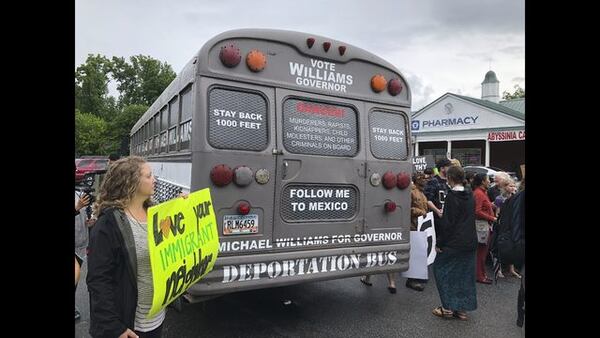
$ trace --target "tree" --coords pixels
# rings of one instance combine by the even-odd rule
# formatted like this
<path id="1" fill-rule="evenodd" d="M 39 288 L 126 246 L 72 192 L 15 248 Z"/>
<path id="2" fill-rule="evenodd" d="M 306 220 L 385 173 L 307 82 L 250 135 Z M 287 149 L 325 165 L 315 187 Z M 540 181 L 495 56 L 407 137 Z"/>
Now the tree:
<path id="1" fill-rule="evenodd" d="M 173 80 L 176 76 L 170 65 L 165 62 L 163 63 L 149 56 L 139 55 L 129 57 L 129 63 L 122 57 L 113 57 L 111 71 L 113 77 L 118 84 L 117 89 L 120 93 L 119 100 L 119 104 L 123 107 L 134 104 L 150 106 Z"/>
<path id="2" fill-rule="evenodd" d="M 102 118 L 90 113 L 83 113 L 76 109 L 75 112 L 75 147 L 79 155 L 107 155 L 111 150 L 107 145 L 107 123 Z"/>
<path id="3" fill-rule="evenodd" d="M 144 105 L 137 105 L 135 104 L 124 107 L 122 111 L 118 114 L 116 118 L 109 123 L 111 144 L 112 146 L 122 154 L 128 154 L 129 136 L 132 127 L 149 107 Z"/>
<path id="4" fill-rule="evenodd" d="M 525 98 L 525 91 L 526 90 L 522 89 L 518 84 L 514 86 L 515 90 L 513 94 L 508 93 L 510 92 L 504 91 L 503 93 L 503 97 L 501 97 L 505 100 L 509 100 L 521 98 Z"/>
<path id="5" fill-rule="evenodd" d="M 104 56 L 89 54 L 86 62 L 78 67 L 75 72 L 75 108 L 82 112 L 90 113 L 102 118 L 111 118 L 115 111 L 116 103 L 113 98 L 110 102 L 108 94 L 109 73 L 112 67 L 111 61 Z"/>
<path id="6" fill-rule="evenodd" d="M 176 76 L 170 65 L 161 62 L 149 56 L 138 55 L 129 58 L 129 63 L 125 58 L 113 57 L 111 61 L 106 56 L 89 54 L 85 63 L 77 67 L 75 73 L 75 93 L 76 121 L 75 132 L 77 154 L 86 155 L 103 155 L 120 150 L 124 154 L 128 153 L 129 133 L 133 125 L 166 88 Z M 111 80 L 117 81 L 118 99 L 108 95 L 108 87 Z"/>

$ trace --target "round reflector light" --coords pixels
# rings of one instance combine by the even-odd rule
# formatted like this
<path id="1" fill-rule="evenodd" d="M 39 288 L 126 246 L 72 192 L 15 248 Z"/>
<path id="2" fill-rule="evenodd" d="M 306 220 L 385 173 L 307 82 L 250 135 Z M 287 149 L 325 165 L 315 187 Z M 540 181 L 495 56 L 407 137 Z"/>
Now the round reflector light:
<path id="1" fill-rule="evenodd" d="M 254 72 L 259 72 L 263 70 L 265 68 L 266 64 L 266 58 L 264 54 L 260 51 L 256 49 L 254 49 L 249 52 L 246 58 L 246 62 L 249 69 Z"/>
<path id="2" fill-rule="evenodd" d="M 268 170 L 263 168 L 258 170 L 257 170 L 255 174 L 255 180 L 260 184 L 264 184 L 268 183 L 270 178 L 270 174 Z"/>
<path id="3" fill-rule="evenodd" d="M 234 173 L 233 180 L 236 185 L 241 186 L 246 186 L 250 184 L 252 182 L 253 178 L 253 173 L 251 169 L 249 167 L 245 166 L 240 166 L 234 169 Z"/>
<path id="4" fill-rule="evenodd" d="M 228 45 L 222 46 L 219 55 L 221 62 L 227 67 L 231 68 L 237 66 L 241 60 L 241 56 L 240 51 L 233 43 Z"/>
<path id="5" fill-rule="evenodd" d="M 392 201 L 387 201 L 386 203 L 385 201 L 384 207 L 386 212 L 394 212 L 396 209 L 396 203 Z"/>
<path id="6" fill-rule="evenodd" d="M 392 96 L 396 96 L 398 94 L 402 91 L 402 85 L 399 79 L 393 79 L 389 81 L 388 87 L 388 91 Z"/>
<path id="7" fill-rule="evenodd" d="M 371 80 L 371 86 L 372 90 L 378 93 L 384 90 L 387 84 L 387 82 L 384 76 L 380 74 L 376 74 L 378 75 L 373 76 Z"/>
<path id="8" fill-rule="evenodd" d="M 220 187 L 225 186 L 232 181 L 233 173 L 230 167 L 224 164 L 219 164 L 211 169 L 210 176 L 212 181 L 215 185 Z"/>
<path id="9" fill-rule="evenodd" d="M 249 203 L 243 201 L 239 203 L 237 208 L 237 212 L 242 215 L 247 215 L 250 211 L 251 208 Z"/>
<path id="10" fill-rule="evenodd" d="M 379 186 L 381 183 L 381 175 L 379 173 L 375 173 L 371 175 L 370 179 L 370 183 L 374 186 Z"/>
<path id="11" fill-rule="evenodd" d="M 407 188 L 410 184 L 411 180 L 410 176 L 406 173 L 402 172 L 404 173 L 399 173 L 397 176 L 397 187 L 402 190 Z"/>
<path id="12" fill-rule="evenodd" d="M 383 176 L 382 182 L 383 180 L 383 186 L 387 189 L 391 189 L 396 186 L 397 182 L 396 174 L 395 176 L 391 171 L 387 171 Z"/>

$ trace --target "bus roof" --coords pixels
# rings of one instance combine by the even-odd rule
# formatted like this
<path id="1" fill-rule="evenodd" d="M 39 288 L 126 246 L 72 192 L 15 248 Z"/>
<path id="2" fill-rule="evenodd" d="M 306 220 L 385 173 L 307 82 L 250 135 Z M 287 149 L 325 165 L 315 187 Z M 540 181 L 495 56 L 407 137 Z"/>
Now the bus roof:
<path id="1" fill-rule="evenodd" d="M 333 39 L 317 35 L 294 31 L 269 29 L 238 29 L 224 32 L 214 37 L 203 45 L 197 56 L 204 56 L 208 54 L 209 50 L 222 41 L 233 39 L 250 39 L 269 40 L 275 42 L 287 44 L 296 48 L 303 55 L 317 57 L 321 59 L 332 60 L 341 63 L 346 63 L 351 60 L 355 59 L 367 61 L 387 68 L 401 76 L 401 72 L 392 64 L 374 54 L 355 46 Z M 207 58 L 201 58 L 199 65 L 199 72 L 207 69 Z M 327 52 L 320 46 L 324 42 L 331 42 L 331 49 Z M 313 38 L 315 41 L 315 46 L 309 48 L 307 45 L 307 38 Z M 344 55 L 340 55 L 336 48 L 340 46 L 345 46 L 346 48 Z"/>
<path id="2" fill-rule="evenodd" d="M 132 127 L 131 134 L 142 126 L 148 119 L 166 105 L 171 98 L 194 80 L 195 76 L 212 76 L 226 79 L 313 92 L 329 95 L 350 97 L 370 101 L 402 106 L 410 108 L 411 95 L 409 86 L 401 72 L 393 65 L 372 53 L 358 47 L 336 40 L 317 35 L 293 31 L 269 29 L 238 29 L 224 32 L 206 42 L 136 124 Z M 246 54 L 249 50 L 255 48 L 267 54 L 267 65 L 259 75 L 245 67 L 224 67 L 219 58 L 219 53 L 222 47 L 231 44 L 240 48 L 242 59 L 240 63 L 244 63 Z M 399 79 L 403 90 L 396 96 L 388 95 L 387 91 L 380 93 L 375 93 L 370 86 L 371 77 L 381 73 L 388 81 L 394 78 Z M 338 86 L 334 83 L 316 80 L 327 76 L 344 80 L 349 73 L 351 81 L 350 86 Z M 344 92 L 327 91 L 322 88 L 334 85 L 345 90 Z M 363 64 L 358 73 L 352 66 L 357 63 Z M 307 39 L 313 39 L 314 44 L 309 47 Z M 317 61 L 326 67 L 319 68 L 315 65 Z M 298 88 L 298 77 L 304 86 Z M 326 51 L 324 43 L 329 43 L 330 48 Z M 307 61 L 309 57 L 313 63 L 312 67 Z M 296 74 L 290 74 L 294 66 Z M 345 48 L 343 54 L 339 47 Z"/>

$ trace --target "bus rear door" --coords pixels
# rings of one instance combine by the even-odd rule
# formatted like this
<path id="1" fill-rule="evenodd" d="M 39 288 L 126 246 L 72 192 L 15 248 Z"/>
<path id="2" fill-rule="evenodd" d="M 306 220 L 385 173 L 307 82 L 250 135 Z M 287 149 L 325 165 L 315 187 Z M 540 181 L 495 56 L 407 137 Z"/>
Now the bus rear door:
<path id="1" fill-rule="evenodd" d="M 272 154 L 275 130 L 272 122 L 274 93 L 271 88 L 208 78 L 202 78 L 199 101 L 207 103 L 199 106 L 198 123 L 194 127 L 198 151 L 193 152 L 194 170 L 192 177 L 192 188 L 218 186 L 211 193 L 220 235 L 220 257 L 258 252 L 263 252 L 271 248 L 274 186 L 274 181 L 271 177 L 275 171 L 275 161 Z M 217 183 L 217 177 L 228 176 L 232 182 L 221 186 Z M 217 263 L 227 262 L 227 258 Z"/>
<path id="2" fill-rule="evenodd" d="M 303 93 L 300 97 L 297 92 L 276 88 L 276 103 L 277 149 L 280 153 L 277 157 L 277 170 L 275 186 L 274 245 L 287 247 L 291 244 L 298 243 L 306 249 L 306 244 L 334 246 L 348 246 L 353 235 L 362 230 L 364 188 L 365 184 L 364 169 L 365 155 L 360 143 L 360 109 L 364 106 L 362 102 Z"/>
<path id="3" fill-rule="evenodd" d="M 376 235 L 371 237 L 375 241 L 403 243 L 402 248 L 398 254 L 402 256 L 401 261 L 407 260 L 410 229 L 411 182 L 412 166 L 409 156 L 409 152 L 407 140 L 407 114 L 403 112 L 397 107 L 386 106 L 379 104 L 366 103 L 366 110 L 368 114 L 368 128 L 366 128 L 367 167 L 367 177 L 365 207 L 365 234 Z"/>

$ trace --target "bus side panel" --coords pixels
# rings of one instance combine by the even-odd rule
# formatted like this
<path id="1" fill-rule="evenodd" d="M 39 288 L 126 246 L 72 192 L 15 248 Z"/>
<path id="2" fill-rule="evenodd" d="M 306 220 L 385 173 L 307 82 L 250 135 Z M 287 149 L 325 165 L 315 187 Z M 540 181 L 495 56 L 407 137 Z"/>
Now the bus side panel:
<path id="1" fill-rule="evenodd" d="M 159 179 L 177 184 L 187 188 L 182 188 L 182 191 L 189 193 L 188 189 L 189 189 L 191 180 L 191 161 L 189 158 L 175 161 L 167 161 L 163 158 L 148 159 L 148 161 L 151 166 L 153 174 Z"/>

